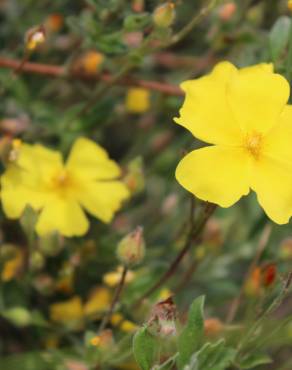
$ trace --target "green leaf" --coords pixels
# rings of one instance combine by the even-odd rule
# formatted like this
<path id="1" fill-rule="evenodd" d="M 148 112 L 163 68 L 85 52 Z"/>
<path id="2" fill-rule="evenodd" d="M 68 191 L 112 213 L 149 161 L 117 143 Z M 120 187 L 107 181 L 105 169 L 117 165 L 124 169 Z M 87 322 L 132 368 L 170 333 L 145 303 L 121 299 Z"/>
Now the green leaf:
<path id="1" fill-rule="evenodd" d="M 141 14 L 132 14 L 126 17 L 124 21 L 124 27 L 127 32 L 131 32 L 135 31 L 142 30 L 148 25 L 150 24 L 151 19 L 148 13 L 143 13 Z"/>
<path id="2" fill-rule="evenodd" d="M 251 355 L 243 359 L 239 364 L 241 369 L 252 369 L 257 366 L 271 363 L 272 361 L 270 357 L 268 355 L 264 354 L 253 354 L 255 355 Z"/>
<path id="3" fill-rule="evenodd" d="M 288 44 L 289 34 L 289 30 L 291 22 L 290 18 L 286 16 L 282 16 L 276 21 L 271 31 L 269 36 L 269 40 L 271 55 L 273 62 L 277 61 L 284 51 Z"/>
<path id="4" fill-rule="evenodd" d="M 203 309 L 205 297 L 201 296 L 194 300 L 191 306 L 189 311 L 189 315 L 187 323 L 179 337 L 178 342 L 178 352 L 179 350 L 178 365 L 179 369 L 183 369 L 185 365 L 189 363 L 192 355 L 198 349 L 202 339 L 204 331 L 204 326 Z"/>
<path id="5" fill-rule="evenodd" d="M 153 366 L 156 354 L 157 348 L 157 339 L 148 332 L 147 327 L 142 327 L 135 335 L 133 341 L 133 350 L 135 358 L 137 362 L 142 370 L 149 370 Z"/>
<path id="6" fill-rule="evenodd" d="M 223 370 L 228 368 L 235 357 L 236 353 L 234 349 L 226 347 L 224 340 L 220 340 L 213 344 L 211 343 L 207 343 L 195 354 L 197 359 L 198 369 L 203 370 Z"/>

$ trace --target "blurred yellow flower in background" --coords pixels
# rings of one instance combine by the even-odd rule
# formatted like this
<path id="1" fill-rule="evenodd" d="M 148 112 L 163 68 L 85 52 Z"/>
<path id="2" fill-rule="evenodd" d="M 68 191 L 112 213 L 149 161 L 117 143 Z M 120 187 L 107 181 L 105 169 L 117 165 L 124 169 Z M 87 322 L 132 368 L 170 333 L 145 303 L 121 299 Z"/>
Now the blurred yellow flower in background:
<path id="1" fill-rule="evenodd" d="M 115 287 L 120 281 L 123 269 L 123 267 L 122 266 L 118 266 L 116 270 L 111 272 L 109 272 L 104 275 L 103 276 L 103 282 L 110 287 Z M 135 274 L 133 271 L 129 270 L 128 270 L 126 275 L 125 282 L 125 283 L 129 283 L 134 280 Z"/>
<path id="2" fill-rule="evenodd" d="M 88 51 L 82 58 L 80 62 L 82 67 L 86 73 L 91 74 L 96 74 L 101 68 L 104 62 L 105 58 L 105 57 L 102 53 L 95 51 Z"/>
<path id="3" fill-rule="evenodd" d="M 181 185 L 200 199 L 214 203 L 224 207 L 229 207 L 239 200 L 243 195 L 247 195 L 251 189 L 256 192 L 260 204 L 270 218 L 280 224 L 287 223 L 292 212 L 292 106 L 286 105 L 289 95 L 289 84 L 281 75 L 273 73 L 273 66 L 269 64 L 261 64 L 239 70 L 230 63 L 222 62 L 215 67 L 211 74 L 198 79 L 184 82 L 181 86 L 186 94 L 185 101 L 176 122 L 188 129 L 197 138 L 212 145 L 193 151 L 184 157 L 179 164 L 176 171 L 176 178 Z"/>
<path id="4" fill-rule="evenodd" d="M 84 306 L 84 311 L 85 315 L 90 317 L 93 318 L 99 317 L 109 308 L 111 301 L 111 294 L 108 288 L 102 287 L 96 287 L 89 297 L 87 301 Z"/>
<path id="5" fill-rule="evenodd" d="M 70 299 L 62 302 L 58 302 L 51 305 L 50 306 L 50 317 L 52 321 L 66 323 L 74 322 L 78 322 L 82 320 L 83 318 L 83 307 L 82 302 L 79 296 L 75 296 Z"/>
<path id="6" fill-rule="evenodd" d="M 142 88 L 136 87 L 138 88 L 130 88 L 127 93 L 126 98 L 126 110 L 131 113 L 143 113 L 150 109 L 150 93 L 148 89 Z"/>
<path id="7" fill-rule="evenodd" d="M 3 265 L 1 273 L 1 280 L 5 282 L 9 281 L 16 277 L 20 271 L 23 265 L 24 259 L 23 253 L 20 248 L 17 247 L 12 245 L 7 244 L 7 245 L 3 244 L 5 245 L 1 245 L 1 257 L 2 257 L 4 253 L 9 255 L 6 261 Z M 5 250 L 4 252 L 2 251 Z"/>
<path id="8" fill-rule="evenodd" d="M 9 166 L 1 178 L 3 210 L 9 218 L 19 218 L 27 204 L 36 210 L 41 210 L 36 226 L 36 230 L 40 236 L 56 231 L 67 237 L 84 235 L 90 226 L 83 210 L 84 209 L 92 215 L 106 223 L 110 222 L 116 212 L 121 206 L 123 201 L 129 197 L 129 192 L 124 184 L 117 179 L 121 173 L 119 166 L 109 158 L 105 150 L 94 142 L 85 138 L 78 138 L 72 148 L 66 164 L 64 164 L 60 153 L 46 148 L 40 145 L 22 145 L 20 151 L 19 158 Z"/>
<path id="9" fill-rule="evenodd" d="M 129 320 L 125 319 L 123 315 L 119 313 L 115 313 L 111 316 L 111 320 L 110 321 L 113 326 L 115 326 L 119 327 L 120 330 L 126 333 L 131 333 L 136 330 L 137 330 L 138 326 L 133 322 Z"/>

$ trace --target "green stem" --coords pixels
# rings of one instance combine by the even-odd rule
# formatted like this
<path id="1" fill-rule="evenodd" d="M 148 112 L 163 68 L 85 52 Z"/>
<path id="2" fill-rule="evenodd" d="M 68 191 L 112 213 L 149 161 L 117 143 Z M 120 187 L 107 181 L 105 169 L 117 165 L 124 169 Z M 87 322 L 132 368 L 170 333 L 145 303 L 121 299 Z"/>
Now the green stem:
<path id="1" fill-rule="evenodd" d="M 201 20 L 209 14 L 216 5 L 218 1 L 219 0 L 211 0 L 210 2 L 197 13 L 195 15 L 188 24 L 179 31 L 179 32 L 172 36 L 172 38 L 167 43 L 163 45 L 163 48 L 167 48 L 173 46 L 183 40 L 192 30 Z"/>

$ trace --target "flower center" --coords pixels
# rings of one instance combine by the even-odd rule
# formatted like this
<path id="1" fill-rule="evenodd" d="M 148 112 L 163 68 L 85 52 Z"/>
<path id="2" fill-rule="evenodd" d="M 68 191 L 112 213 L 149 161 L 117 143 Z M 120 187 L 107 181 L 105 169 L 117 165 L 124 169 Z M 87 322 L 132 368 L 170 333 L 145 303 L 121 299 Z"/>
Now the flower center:
<path id="1" fill-rule="evenodd" d="M 54 175 L 52 178 L 52 184 L 55 189 L 62 190 L 62 191 L 66 189 L 72 185 L 72 180 L 70 176 L 66 170 L 64 169 L 63 169 L 54 174 Z"/>
<path id="2" fill-rule="evenodd" d="M 256 159 L 258 159 L 259 156 L 261 151 L 263 138 L 262 134 L 261 134 L 257 132 L 253 132 L 251 133 L 246 135 L 244 143 L 244 146 L 252 156 Z"/>

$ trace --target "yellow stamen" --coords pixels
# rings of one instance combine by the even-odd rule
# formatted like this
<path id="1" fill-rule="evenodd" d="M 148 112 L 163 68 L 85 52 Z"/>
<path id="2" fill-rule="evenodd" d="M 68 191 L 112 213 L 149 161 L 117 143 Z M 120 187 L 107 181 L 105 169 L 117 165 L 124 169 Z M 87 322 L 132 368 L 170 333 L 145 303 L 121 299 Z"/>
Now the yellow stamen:
<path id="1" fill-rule="evenodd" d="M 244 145 L 245 147 L 254 158 L 258 159 L 259 156 L 261 151 L 262 145 L 262 138 L 263 140 L 262 134 L 255 132 L 251 133 L 246 136 Z"/>
<path id="2" fill-rule="evenodd" d="M 93 337 L 90 341 L 90 344 L 93 346 L 98 346 L 100 344 L 101 340 L 102 339 L 98 336 Z"/>

